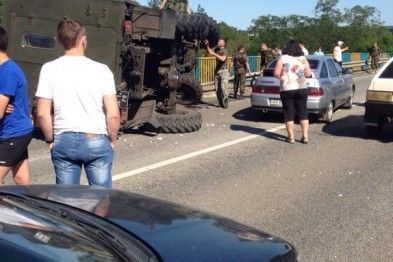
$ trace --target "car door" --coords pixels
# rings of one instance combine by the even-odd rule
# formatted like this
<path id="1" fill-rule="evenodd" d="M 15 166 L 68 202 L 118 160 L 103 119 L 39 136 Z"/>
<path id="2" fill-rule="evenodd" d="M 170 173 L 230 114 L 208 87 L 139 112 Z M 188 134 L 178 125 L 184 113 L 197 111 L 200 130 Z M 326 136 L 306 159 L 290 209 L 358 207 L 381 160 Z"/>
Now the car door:
<path id="1" fill-rule="evenodd" d="M 342 101 L 343 103 L 347 102 L 351 95 L 352 89 L 352 77 L 349 75 L 344 73 L 344 69 L 343 68 L 336 60 L 333 61 L 336 67 L 343 82 L 342 89 L 342 96 L 343 94 Z"/>
<path id="2" fill-rule="evenodd" d="M 343 80 L 340 76 L 336 67 L 332 59 L 328 59 L 326 62 L 328 67 L 328 70 L 332 85 L 332 89 L 334 97 L 331 99 L 335 101 L 335 107 L 338 107 L 342 102 L 344 96 L 343 91 Z"/>

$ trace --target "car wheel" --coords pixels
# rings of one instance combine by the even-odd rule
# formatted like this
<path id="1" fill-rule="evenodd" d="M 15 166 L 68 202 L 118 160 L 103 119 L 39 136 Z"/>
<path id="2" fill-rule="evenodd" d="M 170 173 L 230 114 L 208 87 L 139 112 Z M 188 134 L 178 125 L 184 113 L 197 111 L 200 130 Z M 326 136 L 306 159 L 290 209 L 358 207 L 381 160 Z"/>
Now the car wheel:
<path id="1" fill-rule="evenodd" d="M 327 124 L 331 123 L 333 119 L 333 115 L 334 107 L 333 101 L 332 100 L 329 104 L 329 105 L 324 115 L 323 114 L 323 119 L 326 124 Z"/>
<path id="2" fill-rule="evenodd" d="M 353 91 L 352 89 L 350 97 L 347 102 L 344 106 L 344 108 L 348 109 L 352 109 L 353 107 L 354 89 Z"/>

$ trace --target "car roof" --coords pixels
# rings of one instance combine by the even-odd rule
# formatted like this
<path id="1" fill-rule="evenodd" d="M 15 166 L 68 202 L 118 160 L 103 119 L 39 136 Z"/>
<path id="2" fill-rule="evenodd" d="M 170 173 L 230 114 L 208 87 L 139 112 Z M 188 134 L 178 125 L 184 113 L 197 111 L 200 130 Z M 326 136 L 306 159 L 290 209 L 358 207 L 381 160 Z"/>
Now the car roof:
<path id="1" fill-rule="evenodd" d="M 310 55 L 305 57 L 309 60 L 315 60 L 324 61 L 330 59 L 332 59 L 332 57 L 328 56 L 314 55 Z"/>

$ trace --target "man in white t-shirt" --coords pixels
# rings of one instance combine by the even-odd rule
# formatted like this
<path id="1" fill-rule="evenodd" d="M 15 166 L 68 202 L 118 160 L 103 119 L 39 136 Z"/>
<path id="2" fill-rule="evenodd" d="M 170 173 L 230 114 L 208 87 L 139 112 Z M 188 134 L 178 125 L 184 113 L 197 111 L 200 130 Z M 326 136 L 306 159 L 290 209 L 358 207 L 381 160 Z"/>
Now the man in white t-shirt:
<path id="1" fill-rule="evenodd" d="M 338 41 L 336 46 L 333 51 L 333 56 L 338 62 L 342 67 L 342 52 L 347 50 L 350 48 L 348 47 L 342 48 L 342 46 L 344 42 L 342 41 Z"/>
<path id="2" fill-rule="evenodd" d="M 79 184 L 82 166 L 84 167 L 90 185 L 108 188 L 112 186 L 112 173 L 113 152 L 120 123 L 120 115 L 117 103 L 115 86 L 113 74 L 107 66 L 94 61 L 84 56 L 85 50 L 87 45 L 86 30 L 79 22 L 66 17 L 61 20 L 57 29 L 58 40 L 65 49 L 65 55 L 53 61 L 44 64 L 41 70 L 36 95 L 37 99 L 37 119 L 50 149 L 55 170 L 57 184 Z M 53 120 L 51 112 L 53 106 Z"/>

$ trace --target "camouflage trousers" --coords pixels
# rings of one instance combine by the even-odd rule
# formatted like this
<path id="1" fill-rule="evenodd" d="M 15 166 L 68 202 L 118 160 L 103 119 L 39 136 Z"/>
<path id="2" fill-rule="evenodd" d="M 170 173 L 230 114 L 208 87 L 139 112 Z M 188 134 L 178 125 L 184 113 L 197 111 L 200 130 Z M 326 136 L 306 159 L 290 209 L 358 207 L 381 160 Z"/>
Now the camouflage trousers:
<path id="1" fill-rule="evenodd" d="M 376 57 L 372 57 L 371 55 L 371 69 L 373 70 L 377 70 L 379 66 L 378 63 L 378 58 Z"/>
<path id="2" fill-rule="evenodd" d="M 230 75 L 228 70 L 227 69 L 223 69 L 216 72 L 214 81 L 215 83 L 215 89 L 218 101 L 220 98 L 224 99 L 224 100 L 228 98 L 228 89 L 227 91 L 229 79 Z"/>
<path id="3" fill-rule="evenodd" d="M 238 92 L 238 91 L 240 87 L 240 95 L 243 95 L 245 93 L 246 79 L 246 73 L 237 73 L 239 72 L 235 73 L 234 82 L 234 95 L 236 96 Z"/>

